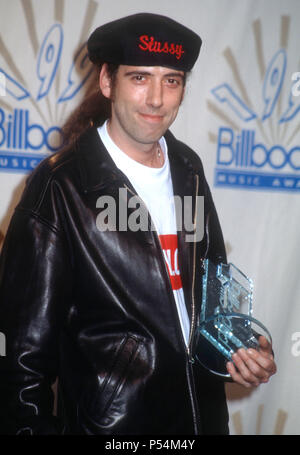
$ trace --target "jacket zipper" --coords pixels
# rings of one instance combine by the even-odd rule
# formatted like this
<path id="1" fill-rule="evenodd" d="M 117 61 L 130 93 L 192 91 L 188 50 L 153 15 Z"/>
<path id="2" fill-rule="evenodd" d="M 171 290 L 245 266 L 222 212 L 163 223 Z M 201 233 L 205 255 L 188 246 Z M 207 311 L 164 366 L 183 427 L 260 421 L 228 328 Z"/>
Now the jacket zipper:
<path id="1" fill-rule="evenodd" d="M 194 292 L 195 282 L 196 260 L 196 242 L 194 242 L 193 249 L 193 266 L 192 289 L 192 316 L 188 344 L 186 345 L 182 332 L 182 329 L 180 330 L 182 343 L 183 343 L 187 356 L 188 362 L 186 365 L 186 372 L 191 403 L 193 418 L 195 435 L 199 433 L 198 426 L 198 412 L 196 408 L 193 386 L 190 375 L 189 367 L 189 363 L 192 364 L 194 363 L 191 350 L 191 345 L 193 337 L 195 325 L 195 299 Z M 170 279 L 165 261 L 163 255 L 162 248 L 158 236 L 157 229 L 153 232 L 157 239 L 157 243 L 158 243 L 166 272 L 170 285 L 171 287 Z M 195 206 L 194 225 L 196 230 L 197 210 L 197 197 L 195 197 Z M 199 183 L 199 178 L 198 174 L 195 174 L 196 180 L 196 190 L 195 194 L 198 195 Z M 124 187 L 134 196 L 138 196 L 135 192 L 124 183 Z M 145 207 L 147 211 L 151 221 L 151 216 L 146 205 L 142 199 L 140 198 Z M 172 300 L 176 307 L 175 297 L 172 292 Z M 150 224 L 153 226 L 155 224 Z"/>
<path id="2" fill-rule="evenodd" d="M 191 344 L 193 337 L 195 326 L 195 297 L 194 292 L 195 286 L 196 264 L 196 242 L 194 242 L 193 247 L 193 259 L 192 282 L 192 314 L 190 332 L 187 350 L 190 362 L 194 364 L 194 360 L 192 356 L 191 348 Z M 194 224 L 196 230 L 197 228 L 196 224 L 197 216 L 197 198 L 199 187 L 199 178 L 198 174 L 195 174 L 196 180 L 196 190 L 195 195 L 196 193 L 195 202 L 195 207 Z"/>
<path id="3" fill-rule="evenodd" d="M 196 406 L 196 402 L 194 388 L 193 374 L 192 369 L 192 365 L 195 361 L 192 355 L 191 349 L 192 347 L 192 343 L 195 327 L 195 315 L 196 311 L 195 306 L 195 297 L 194 293 L 195 289 L 196 263 L 196 242 L 194 242 L 193 247 L 193 258 L 192 281 L 192 314 L 190 331 L 188 343 L 187 348 L 188 362 L 186 367 L 187 371 L 187 376 L 192 409 L 194 424 L 194 428 L 195 434 L 199 434 L 199 424 L 200 426 L 199 417 L 199 413 Z M 195 231 L 197 228 L 196 224 L 197 216 L 197 198 L 199 187 L 199 178 L 198 174 L 195 174 L 196 179 L 195 204 L 194 227 Z"/>

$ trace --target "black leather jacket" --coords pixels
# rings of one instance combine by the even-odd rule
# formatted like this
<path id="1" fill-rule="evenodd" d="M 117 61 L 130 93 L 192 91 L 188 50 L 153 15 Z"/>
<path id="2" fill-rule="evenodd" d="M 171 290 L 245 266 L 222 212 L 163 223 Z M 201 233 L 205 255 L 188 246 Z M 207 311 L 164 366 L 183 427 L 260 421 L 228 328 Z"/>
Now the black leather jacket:
<path id="1" fill-rule="evenodd" d="M 205 254 L 213 260 L 225 260 L 224 244 L 217 216 L 199 157 L 170 133 L 166 135 L 175 195 L 205 195 L 206 234 L 201 242 L 186 242 L 184 228 L 179 234 L 179 260 L 186 303 L 191 321 L 191 334 L 189 348 L 185 346 L 167 270 L 157 234 L 153 230 L 132 232 L 98 231 L 96 223 L 98 213 L 97 200 L 102 195 L 110 195 L 117 199 L 119 188 L 128 188 L 129 195 L 135 192 L 126 177 L 118 170 L 101 142 L 96 129 L 92 128 L 78 140 L 74 149 L 48 157 L 31 175 L 12 219 L 2 251 L 0 271 L 0 330 L 6 336 L 6 357 L 0 357 L 0 380 L 1 432 L 43 434 L 62 432 L 68 434 L 219 434 L 228 432 L 228 417 L 223 382 L 209 374 L 193 361 L 193 336 L 201 299 L 201 258 Z M 58 376 L 58 417 L 52 417 L 53 397 L 51 385 Z"/>

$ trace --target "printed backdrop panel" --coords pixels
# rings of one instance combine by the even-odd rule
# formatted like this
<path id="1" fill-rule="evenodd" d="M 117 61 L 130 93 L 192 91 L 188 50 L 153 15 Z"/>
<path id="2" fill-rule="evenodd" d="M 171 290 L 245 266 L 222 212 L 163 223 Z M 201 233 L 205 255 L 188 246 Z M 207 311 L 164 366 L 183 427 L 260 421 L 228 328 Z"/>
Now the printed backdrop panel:
<path id="1" fill-rule="evenodd" d="M 223 228 L 229 259 L 254 280 L 254 315 L 268 327 L 272 334 L 278 372 L 269 383 L 249 392 L 231 383 L 227 388 L 231 434 L 299 434 L 300 406 L 299 382 L 300 330 L 300 283 L 298 278 L 300 246 L 298 230 L 300 219 L 300 82 L 298 25 L 300 21 L 299 0 L 242 0 L 191 0 L 184 2 L 177 0 L 138 0 L 47 0 L 41 5 L 40 0 L 0 1 L 1 10 L 0 62 L 0 243 L 6 232 L 10 217 L 23 189 L 27 175 L 44 157 L 56 151 L 61 144 L 61 127 L 93 83 L 93 76 L 86 54 L 85 42 L 91 31 L 100 24 L 132 13 L 144 11 L 166 14 L 197 31 L 203 39 L 201 55 L 190 77 L 180 113 L 172 129 L 176 136 L 190 145 L 202 158 Z"/>

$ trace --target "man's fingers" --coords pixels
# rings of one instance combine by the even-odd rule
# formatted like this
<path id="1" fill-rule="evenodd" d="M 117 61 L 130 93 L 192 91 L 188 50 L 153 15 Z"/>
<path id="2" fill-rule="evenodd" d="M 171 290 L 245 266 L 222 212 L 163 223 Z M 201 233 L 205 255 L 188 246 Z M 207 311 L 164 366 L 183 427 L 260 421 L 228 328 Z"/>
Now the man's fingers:
<path id="1" fill-rule="evenodd" d="M 273 359 L 273 355 L 270 353 L 263 353 L 254 349 L 248 349 L 247 352 L 255 362 L 259 365 L 270 374 L 274 374 L 276 371 L 276 366 Z"/>
<path id="2" fill-rule="evenodd" d="M 243 378 L 247 382 L 255 386 L 259 385 L 260 379 L 265 379 L 266 376 L 264 370 L 248 355 L 244 349 L 240 349 L 237 353 L 233 354 L 232 359 L 236 367 Z"/>
<path id="3" fill-rule="evenodd" d="M 258 339 L 260 347 L 265 350 L 269 350 L 271 352 L 272 350 L 271 345 L 267 339 L 265 339 L 267 338 L 261 335 Z"/>
<path id="4" fill-rule="evenodd" d="M 242 376 L 237 370 L 233 362 L 227 362 L 226 367 L 227 365 L 227 370 L 231 377 L 232 377 L 233 381 L 239 384 L 245 386 L 243 387 L 249 388 L 253 386 L 250 382 L 246 381 Z"/>
<path id="5" fill-rule="evenodd" d="M 265 383 L 269 381 L 270 376 L 276 372 L 276 366 L 274 362 L 273 357 L 269 350 L 264 352 L 263 353 L 254 349 L 250 349 L 246 350 L 242 348 L 232 355 L 232 362 L 228 362 L 227 368 L 234 381 L 246 387 L 257 386 L 261 383 Z"/>

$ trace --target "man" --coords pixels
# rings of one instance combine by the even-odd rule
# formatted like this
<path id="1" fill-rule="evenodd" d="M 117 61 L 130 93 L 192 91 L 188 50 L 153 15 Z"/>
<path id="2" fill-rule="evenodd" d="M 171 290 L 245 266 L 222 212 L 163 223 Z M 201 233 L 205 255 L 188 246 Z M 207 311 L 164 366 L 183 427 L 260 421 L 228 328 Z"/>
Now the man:
<path id="1" fill-rule="evenodd" d="M 194 361 L 194 338 L 202 287 L 201 270 L 202 259 L 208 256 L 213 262 L 226 261 L 223 236 L 199 157 L 185 145 L 175 139 L 168 129 L 175 119 L 184 94 L 185 79 L 198 57 L 201 41 L 194 32 L 166 17 L 150 14 L 136 14 L 97 28 L 88 41 L 89 56 L 99 69 L 99 88 L 111 105 L 110 117 L 101 125 L 97 125 L 97 116 L 88 118 L 80 131 L 84 131 L 66 150 L 47 159 L 31 176 L 8 231 L 2 255 L 0 299 L 0 329 L 7 337 L 7 354 L 0 361 L 1 383 L 1 425 L 5 432 L 21 434 L 50 434 L 58 432 L 71 434 L 227 434 L 228 418 L 223 382 Z M 260 351 L 249 353 L 242 351 L 233 356 L 234 363 L 228 363 L 228 370 L 235 381 L 248 387 L 266 381 L 276 371 L 269 345 L 263 339 Z M 178 221 L 184 214 L 184 201 L 192 201 L 193 227 L 199 222 L 197 202 L 199 196 L 204 197 L 204 219 L 206 230 L 203 238 L 193 237 L 185 222 L 178 228 Z M 58 378 L 58 417 L 52 417 L 53 398 L 50 385 Z M 174 204 L 175 195 L 183 204 Z"/>

